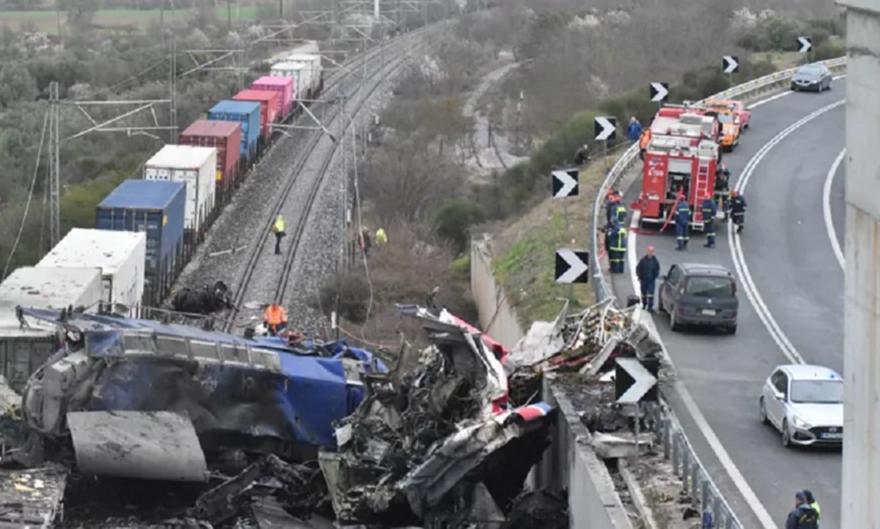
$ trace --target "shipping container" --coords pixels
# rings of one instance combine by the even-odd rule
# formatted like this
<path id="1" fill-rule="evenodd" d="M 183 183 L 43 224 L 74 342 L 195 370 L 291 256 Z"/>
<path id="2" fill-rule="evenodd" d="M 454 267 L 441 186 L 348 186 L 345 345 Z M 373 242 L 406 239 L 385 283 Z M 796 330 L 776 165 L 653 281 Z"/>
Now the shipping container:
<path id="1" fill-rule="evenodd" d="M 295 47 L 278 52 L 272 55 L 270 62 L 282 62 L 289 56 L 295 54 L 319 54 L 319 46 L 317 41 L 313 40 L 306 40 Z"/>
<path id="2" fill-rule="evenodd" d="M 241 129 L 241 157 L 247 166 L 253 162 L 256 156 L 260 136 L 261 106 L 258 102 L 225 100 L 212 107 L 208 114 L 208 119 L 214 121 L 228 121 L 240 123 Z"/>
<path id="3" fill-rule="evenodd" d="M 309 75 L 311 71 L 310 65 L 302 62 L 289 62 L 285 61 L 273 65 L 270 71 L 270 75 L 274 77 L 287 78 L 292 79 L 297 92 L 296 100 L 306 99 L 310 99 L 312 95 L 309 89 L 310 83 Z"/>
<path id="4" fill-rule="evenodd" d="M 192 124 L 180 135 L 179 144 L 206 147 L 213 147 L 217 149 L 216 196 L 227 199 L 236 185 L 241 157 L 241 126 L 240 122 L 224 121 L 197 120 Z"/>
<path id="5" fill-rule="evenodd" d="M 307 90 L 311 97 L 314 98 L 320 93 L 323 85 L 323 80 L 322 59 L 320 55 L 314 54 L 293 54 L 288 56 L 285 62 L 294 63 L 301 63 L 305 64 L 308 72 L 307 83 L 308 81 Z"/>
<path id="6" fill-rule="evenodd" d="M 53 268 L 76 267 L 97 267 L 102 271 L 103 291 L 102 301 L 109 304 L 120 304 L 129 308 L 131 316 L 140 305 L 144 291 L 146 238 L 144 233 L 125 232 L 108 230 L 74 228 L 35 266 Z"/>
<path id="7" fill-rule="evenodd" d="M 0 284 L 0 373 L 6 377 L 13 389 L 21 391 L 30 375 L 47 361 L 48 357 L 56 351 L 59 342 L 54 328 L 29 321 L 29 327 L 22 327 L 16 316 L 16 307 L 61 309 L 71 307 L 83 307 L 89 312 L 95 312 L 102 298 L 102 282 L 100 268 L 74 268 L 24 267 L 16 270 Z"/>
<path id="8" fill-rule="evenodd" d="M 281 108 L 281 98 L 279 93 L 274 91 L 249 89 L 245 89 L 236 94 L 232 99 L 238 101 L 251 101 L 258 102 L 261 106 L 261 124 L 262 135 L 264 139 L 268 139 L 271 135 L 272 131 L 271 125 L 279 121 L 279 117 Z"/>
<path id="9" fill-rule="evenodd" d="M 165 145 L 162 149 L 147 161 L 144 168 L 144 176 L 145 180 L 178 181 L 186 183 L 186 197 L 185 228 L 196 234 L 201 234 L 212 214 L 215 203 L 215 190 L 217 155 L 217 149 L 213 147 L 201 147 L 186 145 Z"/>
<path id="10" fill-rule="evenodd" d="M 256 80 L 252 85 L 252 89 L 274 91 L 278 93 L 281 99 L 281 116 L 280 120 L 286 120 L 292 112 L 296 94 L 295 82 L 294 78 L 273 76 L 263 76 Z"/>
<path id="11" fill-rule="evenodd" d="M 158 303 L 183 265 L 183 246 L 186 199 L 186 185 L 182 182 L 173 182 L 142 180 L 125 180 L 96 207 L 96 227 L 105 230 L 146 232 L 146 245 L 145 260 L 146 282 L 145 304 Z"/>

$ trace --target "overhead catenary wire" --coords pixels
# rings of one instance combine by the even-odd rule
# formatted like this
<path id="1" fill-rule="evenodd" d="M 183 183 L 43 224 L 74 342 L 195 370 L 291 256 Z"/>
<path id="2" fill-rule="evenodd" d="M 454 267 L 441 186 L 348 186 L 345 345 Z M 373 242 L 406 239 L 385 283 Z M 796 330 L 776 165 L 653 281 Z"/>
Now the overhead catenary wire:
<path id="1" fill-rule="evenodd" d="M 30 184 L 28 196 L 17 234 L 5 264 L 2 277 L 6 277 L 13 258 L 21 239 L 23 233 L 33 196 L 39 171 L 41 157 L 49 119 L 49 110 L 44 116 L 43 125 L 35 163 L 31 184 Z"/>

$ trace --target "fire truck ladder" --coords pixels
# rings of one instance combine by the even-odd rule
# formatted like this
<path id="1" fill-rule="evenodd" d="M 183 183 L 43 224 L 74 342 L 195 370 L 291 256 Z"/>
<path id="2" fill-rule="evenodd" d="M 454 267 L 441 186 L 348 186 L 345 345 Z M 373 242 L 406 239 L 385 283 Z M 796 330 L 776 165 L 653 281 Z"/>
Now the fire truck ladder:
<path id="1" fill-rule="evenodd" d="M 711 195 L 709 187 L 709 176 L 710 160 L 702 157 L 698 159 L 698 165 L 695 186 L 694 201 L 694 221 L 699 220 L 696 224 L 702 227 L 703 220 L 701 206 L 703 198 Z"/>

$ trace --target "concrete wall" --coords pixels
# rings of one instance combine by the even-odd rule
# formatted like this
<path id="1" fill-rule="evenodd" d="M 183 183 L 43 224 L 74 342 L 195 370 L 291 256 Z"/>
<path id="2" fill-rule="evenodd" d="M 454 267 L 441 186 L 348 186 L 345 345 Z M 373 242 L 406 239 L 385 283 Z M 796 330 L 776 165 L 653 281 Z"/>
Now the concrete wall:
<path id="1" fill-rule="evenodd" d="M 556 406 L 558 410 L 554 423 L 553 444 L 548 450 L 536 475 L 536 485 L 554 490 L 568 489 L 570 529 L 632 529 L 632 525 L 615 489 L 610 475 L 604 463 L 595 453 L 590 444 L 590 433 L 580 420 L 572 404 L 558 387 L 554 386 L 552 376 L 545 379 L 542 399 Z"/>
<path id="2" fill-rule="evenodd" d="M 471 291 L 478 309 L 481 329 L 508 348 L 514 347 L 524 334 L 514 309 L 510 306 L 502 289 L 496 282 L 493 275 L 491 239 L 488 235 L 484 235 L 482 240 L 473 240 L 471 250 Z"/>
<path id="3" fill-rule="evenodd" d="M 876 499 L 880 489 L 880 403 L 877 398 L 880 385 L 880 333 L 880 220 L 880 157 L 877 153 L 877 136 L 880 124 L 880 0 L 842 0 L 841 4 L 847 6 L 847 46 L 848 68 L 846 118 L 847 165 L 846 170 L 846 215 L 845 332 L 844 345 L 845 409 L 842 481 L 841 527 L 873 529 L 880 527 L 880 504 Z"/>

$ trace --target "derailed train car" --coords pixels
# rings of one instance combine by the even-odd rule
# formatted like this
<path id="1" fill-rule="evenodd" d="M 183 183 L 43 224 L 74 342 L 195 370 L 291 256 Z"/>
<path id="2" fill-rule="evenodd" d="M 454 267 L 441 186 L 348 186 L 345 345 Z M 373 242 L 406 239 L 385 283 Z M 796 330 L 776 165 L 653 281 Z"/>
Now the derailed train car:
<path id="1" fill-rule="evenodd" d="M 23 413 L 27 426 L 51 439 L 71 440 L 80 471 L 115 476 L 188 481 L 206 481 L 208 463 L 226 457 L 230 450 L 282 454 L 298 460 L 314 458 L 320 448 L 337 446 L 332 423 L 350 415 L 364 398 L 364 376 L 387 369 L 367 351 L 352 348 L 341 342 L 290 347 L 282 342 L 261 342 L 176 324 L 84 314 L 60 317 L 56 310 L 21 309 L 22 318 L 61 322 L 67 339 L 57 356 L 34 374 L 25 387 Z"/>

